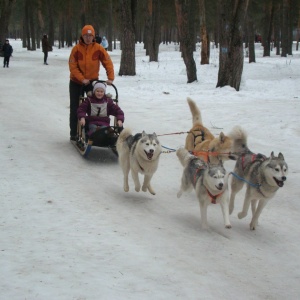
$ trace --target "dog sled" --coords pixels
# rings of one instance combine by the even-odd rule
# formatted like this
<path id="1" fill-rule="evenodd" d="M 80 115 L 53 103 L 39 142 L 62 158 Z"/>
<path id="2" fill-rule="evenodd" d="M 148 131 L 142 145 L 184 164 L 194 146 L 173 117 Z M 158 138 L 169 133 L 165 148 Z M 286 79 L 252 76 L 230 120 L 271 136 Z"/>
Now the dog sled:
<path id="1" fill-rule="evenodd" d="M 123 127 L 117 126 L 117 120 L 114 116 L 113 125 L 105 127 L 100 127 L 96 129 L 96 131 L 91 134 L 91 136 L 88 135 L 88 122 L 86 122 L 85 126 L 82 126 L 78 119 L 77 132 L 77 136 L 76 140 L 72 142 L 81 155 L 86 158 L 89 154 L 93 147 L 98 147 L 110 149 L 117 156 L 116 143 L 118 138 L 121 131 L 122 131 Z M 110 97 L 114 101 L 117 106 L 118 104 L 118 91 L 115 85 L 111 83 L 111 85 L 106 86 L 111 89 L 105 94 Z M 88 94 L 87 96 L 81 96 L 79 100 L 79 105 L 87 99 Z M 99 80 L 97 82 L 105 83 L 105 81 Z"/>

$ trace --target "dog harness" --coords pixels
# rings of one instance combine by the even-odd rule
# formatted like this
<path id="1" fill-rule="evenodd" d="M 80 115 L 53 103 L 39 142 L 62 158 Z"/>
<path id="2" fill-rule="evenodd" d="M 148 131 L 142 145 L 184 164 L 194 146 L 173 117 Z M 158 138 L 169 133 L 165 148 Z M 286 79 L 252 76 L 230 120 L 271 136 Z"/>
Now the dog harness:
<path id="1" fill-rule="evenodd" d="M 198 172 L 204 171 L 207 168 L 206 165 L 202 165 L 198 167 L 195 172 L 194 177 L 194 187 L 196 184 Z M 216 204 L 216 199 L 224 193 L 222 192 L 216 195 L 212 195 L 206 187 L 206 190 L 208 194 L 211 199 L 211 203 L 214 204 Z"/>
<path id="2" fill-rule="evenodd" d="M 252 153 L 251 155 L 245 154 L 242 155 L 242 167 L 243 171 L 244 171 L 246 167 L 249 163 L 251 164 L 256 160 L 260 160 L 264 161 L 266 158 L 266 156 L 262 154 L 258 153 L 259 154 Z M 248 158 L 246 162 L 246 157 Z"/>
<path id="3" fill-rule="evenodd" d="M 194 177 L 194 181 L 193 183 L 195 187 L 196 185 L 198 172 L 203 171 L 207 168 L 206 165 L 202 165 L 198 167 L 195 171 Z"/>
<path id="4" fill-rule="evenodd" d="M 200 131 L 200 134 L 195 134 L 194 132 L 190 132 L 193 134 L 194 138 L 194 148 L 197 144 L 196 143 L 196 139 L 197 137 L 201 137 L 202 139 L 201 143 L 202 142 L 205 140 L 205 132 L 202 130 L 194 130 L 196 131 Z"/>
<path id="5" fill-rule="evenodd" d="M 216 195 L 212 195 L 206 187 L 206 190 L 211 199 L 211 203 L 214 204 L 216 204 L 216 199 L 224 193 L 222 192 Z"/>

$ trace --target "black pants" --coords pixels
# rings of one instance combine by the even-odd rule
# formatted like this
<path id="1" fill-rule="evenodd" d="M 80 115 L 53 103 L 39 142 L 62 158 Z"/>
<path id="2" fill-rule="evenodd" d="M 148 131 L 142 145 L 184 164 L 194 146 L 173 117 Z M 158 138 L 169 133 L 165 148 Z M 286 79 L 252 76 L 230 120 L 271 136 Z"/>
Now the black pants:
<path id="1" fill-rule="evenodd" d="M 77 115 L 77 111 L 79 104 L 80 96 L 84 96 L 84 94 L 93 89 L 91 84 L 86 86 L 76 83 L 70 80 L 69 86 L 70 100 L 70 115 L 69 119 L 70 131 L 70 136 L 76 136 L 77 134 L 77 126 L 78 120 Z"/>
<path id="2" fill-rule="evenodd" d="M 4 56 L 4 59 L 3 66 L 7 66 L 8 68 L 9 64 L 10 56 Z"/>
<path id="3" fill-rule="evenodd" d="M 44 52 L 44 63 L 47 63 L 48 53 L 49 52 Z"/>

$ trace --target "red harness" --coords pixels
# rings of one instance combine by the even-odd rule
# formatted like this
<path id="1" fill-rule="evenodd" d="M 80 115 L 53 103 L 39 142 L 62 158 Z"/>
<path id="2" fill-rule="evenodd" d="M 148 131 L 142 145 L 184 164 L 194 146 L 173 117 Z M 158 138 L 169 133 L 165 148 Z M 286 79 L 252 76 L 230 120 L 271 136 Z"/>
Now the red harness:
<path id="1" fill-rule="evenodd" d="M 246 161 L 246 156 L 246 155 L 242 155 L 242 167 L 243 171 L 244 171 L 247 165 L 247 164 L 251 163 L 250 164 L 254 162 L 257 158 L 258 156 L 258 159 L 265 160 L 266 158 L 265 156 L 261 154 L 257 154 L 253 153 L 250 157 L 250 161 Z M 247 155 L 247 156 L 249 159 L 249 155 Z"/>
<path id="2" fill-rule="evenodd" d="M 216 199 L 224 193 L 222 192 L 216 195 L 212 195 L 206 187 L 206 190 L 211 199 L 211 203 L 214 204 L 216 204 Z"/>

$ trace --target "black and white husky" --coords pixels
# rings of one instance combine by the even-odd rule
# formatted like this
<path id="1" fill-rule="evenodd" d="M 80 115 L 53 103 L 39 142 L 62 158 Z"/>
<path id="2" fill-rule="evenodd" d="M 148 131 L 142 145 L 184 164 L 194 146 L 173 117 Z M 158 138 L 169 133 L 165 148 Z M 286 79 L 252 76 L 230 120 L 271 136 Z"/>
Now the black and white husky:
<path id="1" fill-rule="evenodd" d="M 230 204 L 229 205 L 229 213 L 232 214 L 234 207 L 234 200 L 236 195 L 243 187 L 246 182 L 247 187 L 242 211 L 238 215 L 239 220 L 246 217 L 251 203 L 252 217 L 250 224 L 250 229 L 255 230 L 257 226 L 259 217 L 263 209 L 271 198 L 273 198 L 280 187 L 283 187 L 288 171 L 288 166 L 281 152 L 276 157 L 273 151 L 268 159 L 264 154 L 256 154 L 249 150 L 247 146 L 247 135 L 244 131 L 237 142 L 233 144 L 233 151 L 239 153 L 234 169 L 232 173 Z M 242 149 L 241 144 L 245 147 Z"/>
<path id="2" fill-rule="evenodd" d="M 135 186 L 135 190 L 139 193 L 141 186 L 139 179 L 139 173 L 144 175 L 144 181 L 142 187 L 142 191 L 146 192 L 148 188 L 148 191 L 155 196 L 155 192 L 151 186 L 150 182 L 152 177 L 158 168 L 159 158 L 162 150 L 161 145 L 155 133 L 151 134 L 147 134 L 143 131 L 142 133 L 138 133 L 133 136 L 130 129 L 124 129 L 119 135 L 116 146 L 119 157 L 119 162 L 123 171 L 124 177 L 124 191 L 128 193 L 129 189 L 128 177 L 130 170 Z"/>
<path id="3" fill-rule="evenodd" d="M 252 218 L 250 225 L 250 229 L 255 230 L 257 226 L 259 217 L 263 209 L 271 198 L 274 197 L 279 188 L 283 186 L 287 178 L 288 170 L 288 166 L 282 153 L 280 153 L 276 157 L 273 151 L 268 159 L 264 154 L 256 154 L 250 151 L 247 146 L 247 136 L 245 132 L 241 134 L 240 138 L 234 146 L 240 149 L 242 144 L 244 148 L 244 153 L 241 154 L 237 160 L 234 170 L 231 184 L 230 209 L 230 214 L 233 212 L 235 196 L 242 188 L 245 183 L 247 185 L 242 212 L 238 213 L 238 219 L 246 218 L 251 202 Z"/>
<path id="4" fill-rule="evenodd" d="M 190 154 L 185 148 L 181 148 L 176 151 L 176 153 L 184 169 L 181 181 L 181 186 L 177 196 L 179 199 L 184 191 L 192 190 L 194 187 L 200 206 L 201 220 L 201 224 L 204 229 L 208 227 L 207 218 L 207 209 L 209 204 L 214 203 L 212 204 L 220 203 L 226 228 L 231 228 L 229 217 L 229 197 L 226 171 L 221 161 L 217 164 L 206 163 L 199 158 Z"/>

